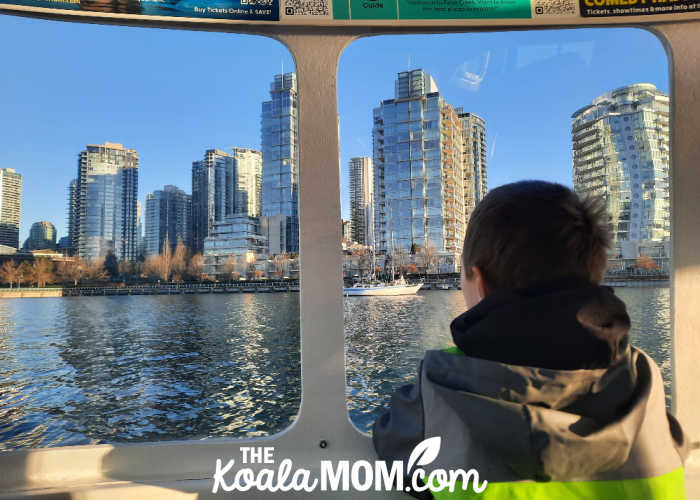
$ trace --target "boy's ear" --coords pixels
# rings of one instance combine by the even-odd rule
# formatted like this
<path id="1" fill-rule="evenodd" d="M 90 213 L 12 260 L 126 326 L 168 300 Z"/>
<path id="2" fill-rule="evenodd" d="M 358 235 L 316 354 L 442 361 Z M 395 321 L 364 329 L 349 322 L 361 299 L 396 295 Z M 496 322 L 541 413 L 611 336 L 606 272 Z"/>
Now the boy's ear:
<path id="1" fill-rule="evenodd" d="M 472 270 L 473 275 L 476 282 L 477 287 L 481 300 L 487 296 L 491 293 L 491 288 L 484 278 L 483 274 L 479 268 L 473 265 Z"/>

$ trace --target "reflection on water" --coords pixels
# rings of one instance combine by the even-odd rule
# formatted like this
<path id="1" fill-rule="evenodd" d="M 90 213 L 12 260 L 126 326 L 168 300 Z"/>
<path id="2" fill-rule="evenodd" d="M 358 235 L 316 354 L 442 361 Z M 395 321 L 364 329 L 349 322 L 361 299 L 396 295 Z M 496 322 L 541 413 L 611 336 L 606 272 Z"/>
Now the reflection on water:
<path id="1" fill-rule="evenodd" d="M 0 302 L 0 449 L 110 442 L 145 441 L 233 436 L 255 436 L 273 433 L 287 427 L 298 411 L 300 400 L 299 330 L 299 294 L 276 293 L 261 298 L 251 294 L 219 295 L 106 297 L 4 300 Z"/>
<path id="2" fill-rule="evenodd" d="M 420 361 L 426 349 L 441 349 L 453 344 L 449 328 L 450 321 L 466 309 L 460 291 L 426 291 L 409 299 L 378 297 L 354 297 L 345 299 L 346 368 L 347 372 L 347 399 L 351 420 L 360 430 L 369 431 L 374 421 L 389 406 L 391 393 L 401 385 L 415 381 Z M 667 403 L 670 397 L 671 363 L 670 300 L 669 288 L 645 288 L 617 288 L 616 293 L 627 305 L 632 322 L 632 343 L 644 349 L 661 367 L 666 387 Z"/>
<path id="3" fill-rule="evenodd" d="M 96 297 L 49 299 L 17 299 L 0 301 L 0 449 L 96 443 L 137 442 L 176 439 L 258 436 L 275 433 L 289 425 L 299 410 L 301 392 L 299 356 L 299 294 L 262 294 Z M 368 430 L 376 417 L 387 407 L 392 392 L 400 385 L 414 381 L 424 350 L 442 348 L 452 343 L 448 323 L 465 309 L 460 291 L 427 291 L 411 297 L 350 297 L 345 299 L 347 398 L 351 419 L 359 429 Z M 670 317 L 668 288 L 617 288 L 617 293 L 627 303 L 633 322 L 633 340 L 660 363 L 669 390 L 670 376 Z"/>

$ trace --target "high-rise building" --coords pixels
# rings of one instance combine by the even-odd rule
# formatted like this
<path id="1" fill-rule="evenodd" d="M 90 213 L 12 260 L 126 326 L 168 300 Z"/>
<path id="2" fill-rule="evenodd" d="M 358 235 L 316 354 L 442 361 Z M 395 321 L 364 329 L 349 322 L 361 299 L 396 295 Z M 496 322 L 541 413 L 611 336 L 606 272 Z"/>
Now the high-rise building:
<path id="1" fill-rule="evenodd" d="M 299 244 L 298 203 L 298 140 L 297 85 L 295 72 L 276 75 L 270 86 L 270 100 L 262 103 L 261 140 L 263 160 L 262 179 L 262 215 L 270 217 L 284 216 L 285 233 L 284 251 L 298 253 Z"/>
<path id="2" fill-rule="evenodd" d="M 69 184 L 68 189 L 68 203 L 67 207 L 68 231 L 68 243 L 65 249 L 68 255 L 73 255 L 77 252 L 79 241 L 78 239 L 79 233 L 78 229 L 79 225 L 78 217 L 79 213 L 78 208 L 78 198 L 77 179 L 73 179 Z"/>
<path id="3" fill-rule="evenodd" d="M 257 217 L 261 213 L 262 159 L 260 152 L 245 148 L 233 148 L 232 153 L 216 149 L 207 150 L 202 161 L 193 162 L 192 169 L 192 230 L 190 245 L 194 252 L 202 252 L 204 239 L 211 234 L 211 229 L 214 222 L 223 221 L 225 217 L 239 213 Z"/>
<path id="4" fill-rule="evenodd" d="M 133 260 L 136 256 L 136 238 L 138 183 L 138 156 L 135 150 L 124 148 L 122 144 L 107 142 L 103 145 L 87 145 L 86 149 L 79 154 L 78 163 L 78 173 L 74 190 L 69 189 L 69 227 L 73 225 L 72 238 L 78 255 L 87 260 L 103 257 L 112 251 L 119 260 Z"/>
<path id="5" fill-rule="evenodd" d="M 262 167 L 263 163 L 262 154 L 258 151 L 246 148 L 232 148 L 233 153 L 235 173 L 234 172 L 235 185 L 233 214 L 244 214 L 251 217 L 257 217 L 261 215 L 262 207 Z"/>
<path id="6" fill-rule="evenodd" d="M 171 252 L 180 240 L 186 245 L 190 240 L 191 208 L 191 196 L 175 186 L 171 185 L 165 185 L 163 190 L 157 190 L 146 195 L 145 224 L 145 256 L 162 253 L 164 243 L 167 237 Z"/>
<path id="7" fill-rule="evenodd" d="M 21 206 L 22 176 L 13 169 L 7 168 L 0 168 L 0 244 L 8 247 L 19 248 L 19 231 Z"/>
<path id="8" fill-rule="evenodd" d="M 374 176 L 371 157 L 356 157 L 350 159 L 349 166 L 350 188 L 350 201 L 351 227 L 352 235 L 349 241 L 354 241 L 362 245 L 374 244 L 370 240 L 372 232 L 370 228 L 374 208 L 372 204 L 374 188 Z"/>
<path id="9" fill-rule="evenodd" d="M 420 69 L 399 73 L 396 81 L 394 98 L 383 101 L 374 111 L 373 142 L 375 226 L 376 246 L 379 253 L 394 254 L 398 252 L 418 251 L 431 247 L 443 270 L 459 270 L 460 257 L 469 211 L 464 199 L 466 171 L 463 147 L 462 122 L 454 107 L 445 101 L 431 76 Z"/>
<path id="10" fill-rule="evenodd" d="M 652 257 L 668 257 L 668 243 L 670 238 L 669 145 L 669 97 L 661 92 L 653 84 L 635 84 L 616 89 L 598 97 L 572 115 L 573 171 L 574 188 L 577 193 L 598 195 L 604 198 L 610 219 L 610 227 L 614 242 L 613 257 L 635 258 L 642 254 Z"/>
<path id="11" fill-rule="evenodd" d="M 143 211 L 141 202 L 137 200 L 137 227 L 136 232 L 137 246 L 136 253 L 137 259 L 143 259 L 145 256 L 145 248 L 144 225 L 142 219 Z M 188 239 L 184 243 L 189 244 Z M 191 219 L 190 222 L 191 225 Z"/>
<path id="12" fill-rule="evenodd" d="M 43 250 L 47 249 L 56 250 L 56 240 L 57 236 L 55 227 L 51 222 L 45 221 L 32 223 L 29 236 L 22 246 L 26 250 Z"/>
<path id="13" fill-rule="evenodd" d="M 486 125 L 483 118 L 475 114 L 463 111 L 463 107 L 456 108 L 462 127 L 462 136 L 465 171 L 465 202 L 469 215 L 475 206 L 485 195 L 487 191 L 487 156 L 486 133 Z"/>
<path id="14" fill-rule="evenodd" d="M 345 219 L 341 219 L 341 225 L 342 239 L 349 243 L 353 241 L 352 230 L 352 224 L 350 220 Z"/>

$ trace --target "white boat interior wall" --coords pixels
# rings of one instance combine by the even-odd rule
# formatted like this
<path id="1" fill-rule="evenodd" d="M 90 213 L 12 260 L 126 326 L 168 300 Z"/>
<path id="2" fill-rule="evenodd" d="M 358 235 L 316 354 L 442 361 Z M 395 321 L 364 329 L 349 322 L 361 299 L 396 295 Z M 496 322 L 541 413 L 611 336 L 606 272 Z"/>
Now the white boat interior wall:
<path id="1" fill-rule="evenodd" d="M 237 458 L 240 445 L 275 446 L 275 457 L 293 457 L 295 466 L 316 469 L 321 459 L 372 459 L 374 455 L 370 438 L 356 430 L 349 420 L 345 400 L 342 258 L 338 222 L 341 216 L 336 71 L 341 51 L 357 37 L 381 33 L 451 32 L 490 29 L 534 29 L 558 26 L 551 21 L 529 20 L 414 21 L 348 22 L 335 26 L 250 25 L 226 21 L 191 21 L 83 12 L 68 13 L 28 7 L 14 9 L 0 4 L 0 12 L 72 21 L 238 32 L 272 36 L 283 42 L 294 55 L 298 77 L 300 158 L 301 351 L 302 403 L 297 420 L 282 433 L 263 439 L 189 441 L 128 445 L 95 445 L 26 450 L 0 453 L 0 497 L 78 498 L 209 498 L 216 458 Z M 692 442 L 700 441 L 700 240 L 700 144 L 697 121 L 700 116 L 700 19 L 696 13 L 639 18 L 581 18 L 559 23 L 559 27 L 610 25 L 644 26 L 656 33 L 666 46 L 670 60 L 672 105 L 672 211 L 673 273 L 671 279 L 673 350 L 673 405 Z M 700 454 L 698 449 L 686 465 L 688 499 L 700 499 Z M 318 491 L 316 498 L 359 498 L 359 492 L 331 494 Z M 399 494 L 367 492 L 361 498 L 406 498 Z M 242 498 L 278 497 L 283 495 L 249 491 L 238 495 Z M 629 47 L 609 47 L 623 54 Z M 290 497 L 313 496 L 289 493 Z M 328 447 L 319 446 L 324 439 Z"/>

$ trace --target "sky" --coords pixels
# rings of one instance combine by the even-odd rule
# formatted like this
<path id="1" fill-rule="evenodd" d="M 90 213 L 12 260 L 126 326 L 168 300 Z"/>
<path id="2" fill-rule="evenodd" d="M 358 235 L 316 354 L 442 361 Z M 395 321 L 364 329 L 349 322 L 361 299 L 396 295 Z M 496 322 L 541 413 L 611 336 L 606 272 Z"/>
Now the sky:
<path id="1" fill-rule="evenodd" d="M 59 237 L 67 235 L 67 186 L 76 173 L 78 153 L 88 144 L 116 142 L 137 150 L 140 161 L 139 199 L 143 202 L 147 193 L 171 183 L 191 193 L 191 164 L 209 148 L 250 147 L 260 149 L 260 112 L 274 74 L 294 69 L 291 53 L 278 41 L 256 36 L 67 23 L 0 16 L 0 167 L 14 168 L 23 175 L 23 186 L 20 243 L 24 242 L 32 223 L 45 219 L 56 225 Z M 372 110 L 384 99 L 392 99 L 397 72 L 421 68 L 431 74 L 448 103 L 484 117 L 487 128 L 489 188 L 523 178 L 542 178 L 571 185 L 570 115 L 604 92 L 632 83 L 649 82 L 668 93 L 668 60 L 660 42 L 648 31 L 626 28 L 429 35 L 399 35 L 362 38 L 348 46 L 338 62 L 342 215 L 349 218 L 347 163 L 352 156 L 372 156 Z"/>

